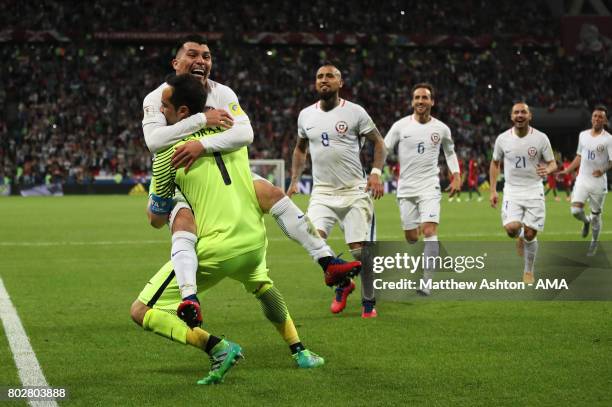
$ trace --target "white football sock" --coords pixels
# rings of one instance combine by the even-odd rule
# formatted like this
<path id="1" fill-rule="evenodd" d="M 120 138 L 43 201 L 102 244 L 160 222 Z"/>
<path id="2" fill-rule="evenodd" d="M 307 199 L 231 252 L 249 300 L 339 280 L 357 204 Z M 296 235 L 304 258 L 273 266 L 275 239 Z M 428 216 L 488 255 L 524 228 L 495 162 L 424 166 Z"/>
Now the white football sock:
<path id="1" fill-rule="evenodd" d="M 286 196 L 277 202 L 276 202 L 269 212 L 275 219 L 281 229 L 288 237 L 297 242 L 307 251 L 314 260 L 318 260 L 323 257 L 331 256 L 334 257 L 334 253 L 321 236 L 320 236 L 308 217 L 293 203 L 289 197 Z"/>
<path id="2" fill-rule="evenodd" d="M 195 248 L 197 240 L 197 236 L 187 231 L 177 231 L 172 236 L 171 258 L 182 299 L 183 298 L 197 293 L 196 273 L 198 266 L 198 260 Z"/>
<path id="3" fill-rule="evenodd" d="M 424 249 L 423 253 L 424 257 L 423 276 L 423 281 L 428 282 L 432 279 L 436 262 L 433 258 L 437 258 L 439 255 L 439 244 L 437 235 L 432 236 L 423 238 L 424 244 Z M 428 258 L 432 257 L 432 259 Z"/>
<path id="4" fill-rule="evenodd" d="M 534 267 L 536 256 L 538 249 L 538 243 L 537 238 L 534 238 L 532 241 L 524 240 L 524 273 L 530 272 L 534 274 Z"/>

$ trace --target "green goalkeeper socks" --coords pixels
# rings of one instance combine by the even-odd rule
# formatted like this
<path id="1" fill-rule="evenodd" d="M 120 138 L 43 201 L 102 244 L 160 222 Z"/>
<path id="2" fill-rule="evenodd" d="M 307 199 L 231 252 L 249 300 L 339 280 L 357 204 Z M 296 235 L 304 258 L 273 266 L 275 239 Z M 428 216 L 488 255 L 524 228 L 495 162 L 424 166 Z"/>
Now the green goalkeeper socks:
<path id="1" fill-rule="evenodd" d="M 268 320 L 272 323 L 288 345 L 292 345 L 300 341 L 297 331 L 290 315 L 281 293 L 272 285 L 266 285 L 257 292 L 256 297 L 260 302 L 264 314 Z"/>
<path id="2" fill-rule="evenodd" d="M 149 309 L 146 313 L 143 320 L 143 327 L 145 330 L 152 331 L 157 334 L 179 343 L 183 344 L 187 344 L 187 331 L 190 329 L 178 317 L 158 309 Z"/>

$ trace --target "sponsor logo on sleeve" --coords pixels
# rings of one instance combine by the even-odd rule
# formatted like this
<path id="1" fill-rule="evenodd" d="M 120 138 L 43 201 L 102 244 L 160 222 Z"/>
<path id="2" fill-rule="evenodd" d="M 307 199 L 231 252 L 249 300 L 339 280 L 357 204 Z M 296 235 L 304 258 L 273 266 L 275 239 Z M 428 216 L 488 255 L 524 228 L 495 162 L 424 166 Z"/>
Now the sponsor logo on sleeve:
<path id="1" fill-rule="evenodd" d="M 245 114 L 238 103 L 234 102 L 233 102 L 228 105 L 231 113 L 234 117 L 240 116 Z"/>
<path id="2" fill-rule="evenodd" d="M 154 106 L 148 105 L 150 106 L 145 106 L 143 110 L 144 110 L 144 116 L 145 118 L 149 118 L 154 117 L 156 113 L 156 109 L 155 106 Z"/>

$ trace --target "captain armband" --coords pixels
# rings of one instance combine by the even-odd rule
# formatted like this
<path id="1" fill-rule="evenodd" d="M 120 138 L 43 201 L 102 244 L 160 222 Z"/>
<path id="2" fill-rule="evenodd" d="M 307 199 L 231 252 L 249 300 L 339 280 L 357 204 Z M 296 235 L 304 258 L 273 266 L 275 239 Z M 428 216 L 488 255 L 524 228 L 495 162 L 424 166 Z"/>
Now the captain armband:
<path id="1" fill-rule="evenodd" d="M 172 197 L 168 198 L 164 198 L 159 196 L 155 194 L 150 194 L 149 209 L 153 214 L 160 215 L 165 215 L 169 214 L 172 210 L 174 206 L 174 201 Z"/>

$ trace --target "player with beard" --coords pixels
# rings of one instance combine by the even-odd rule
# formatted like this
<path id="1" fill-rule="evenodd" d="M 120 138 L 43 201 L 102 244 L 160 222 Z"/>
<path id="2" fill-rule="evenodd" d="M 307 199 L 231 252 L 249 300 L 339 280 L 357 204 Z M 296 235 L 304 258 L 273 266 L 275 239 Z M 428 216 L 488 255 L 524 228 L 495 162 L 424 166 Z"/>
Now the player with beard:
<path id="1" fill-rule="evenodd" d="M 212 66 L 212 55 L 205 40 L 198 36 L 190 36 L 181 40 L 171 64 L 177 75 L 188 73 L 200 77 L 207 91 L 206 111 L 197 113 L 170 126 L 161 111 L 161 95 L 168 86 L 165 82 L 145 97 L 143 104 L 144 117 L 142 123 L 146 144 L 152 153 L 157 153 L 205 127 L 209 133 L 218 133 L 197 141 L 190 141 L 177 148 L 172 161 L 175 167 L 184 167 L 187 172 L 197 158 L 207 153 L 212 153 L 221 157 L 224 152 L 230 152 L 252 143 L 254 135 L 249 119 L 240 106 L 237 96 L 231 88 L 209 79 Z M 151 195 L 149 212 L 151 223 L 156 227 L 163 227 L 153 215 L 167 214 L 172 235 L 171 257 L 183 300 L 178 314 L 190 325 L 198 326 L 202 319 L 196 292 L 196 278 L 197 260 L 195 245 L 197 240 L 194 217 L 189 205 L 178 192 L 173 200 Z M 321 266 L 325 274 L 325 283 L 331 286 L 360 270 L 361 262 L 346 262 L 336 257 L 330 247 L 316 232 L 309 219 L 282 191 L 263 178 L 253 174 L 256 195 L 262 212 L 271 214 L 288 237 L 300 243 Z"/>
<path id="2" fill-rule="evenodd" d="M 452 177 L 449 187 L 449 199 L 459 194 L 462 182 L 459 161 L 454 149 L 454 144 L 449 127 L 441 121 L 431 115 L 431 110 L 435 103 L 435 89 L 430 83 L 417 83 L 411 88 L 413 113 L 395 122 L 385 137 L 384 141 L 387 149 L 392 152 L 397 146 L 397 154 L 400 166 L 397 196 L 405 238 L 411 245 L 418 241 L 420 232 L 423 236 L 425 258 L 436 258 L 439 254 L 439 246 L 437 230 L 440 219 L 440 203 L 441 197 L 438 161 L 441 147 Z M 433 276 L 435 262 L 426 261 L 424 265 L 422 278 L 417 293 L 424 296 L 430 295 L 430 282 Z"/>
<path id="3" fill-rule="evenodd" d="M 528 284 L 534 283 L 534 266 L 538 248 L 537 235 L 538 231 L 543 231 L 545 220 L 545 202 L 542 178 L 556 171 L 557 166 L 549 139 L 546 135 L 530 126 L 532 116 L 528 104 L 520 102 L 513 105 L 511 112 L 513 127 L 499 135 L 496 140 L 489 171 L 490 183 L 490 202 L 492 207 L 496 209 L 499 197 L 496 188 L 502 158 L 504 162 L 504 175 L 505 179 L 503 199 L 501 211 L 503 226 L 509 237 L 517 240 L 517 247 L 520 255 L 524 256 L 523 281 Z"/>
<path id="4" fill-rule="evenodd" d="M 301 341 L 282 295 L 269 277 L 266 262 L 267 241 L 262 212 L 257 202 L 250 170 L 247 147 L 243 147 L 222 155 L 205 154 L 198 159 L 189 173 L 182 169 L 175 169 L 171 163 L 174 150 L 183 143 L 213 136 L 215 130 L 202 129 L 156 155 L 150 189 L 157 195 L 171 200 L 176 186 L 183 192 L 195 215 L 198 242 L 196 247 L 198 264 L 197 292 L 205 292 L 226 278 L 240 282 L 248 293 L 252 294 L 258 301 L 266 318 L 272 323 L 288 346 L 296 363 L 299 368 L 313 368 L 324 365 L 324 359 L 306 349 Z M 169 261 L 149 280 L 130 309 L 131 318 L 145 329 L 178 343 L 188 344 L 208 353 L 212 361 L 209 375 L 197 383 L 202 384 L 220 383 L 231 368 L 242 356 L 241 347 L 237 344 L 213 335 L 200 327 L 187 327 L 173 312 L 181 302 L 181 293 L 176 281 L 173 262 Z M 183 74 L 170 78 L 162 94 L 163 113 L 170 125 L 203 110 L 208 95 L 199 79 L 195 75 Z M 153 215 L 163 224 L 165 216 Z"/>
<path id="5" fill-rule="evenodd" d="M 334 225 L 339 223 L 353 257 L 360 261 L 364 242 L 375 241 L 375 218 L 372 198 L 379 199 L 384 192 L 380 174 L 386 157 L 383 140 L 374 123 L 363 107 L 339 97 L 339 91 L 343 84 L 340 71 L 334 65 L 326 63 L 316 73 L 315 87 L 320 101 L 300 111 L 298 119 L 298 141 L 293 153 L 291 180 L 287 193 L 290 196 L 298 192 L 298 182 L 305 166 L 309 146 L 312 161 L 313 189 L 307 212 L 321 236 L 326 239 Z M 362 270 L 362 318 L 376 317 L 372 270 Z M 337 288 L 331 307 L 332 313 L 339 313 L 345 308 L 348 295 L 354 290 L 355 284 L 349 278 Z M 364 138 L 374 143 L 374 155 L 370 174 L 368 178 L 359 157 Z"/>

